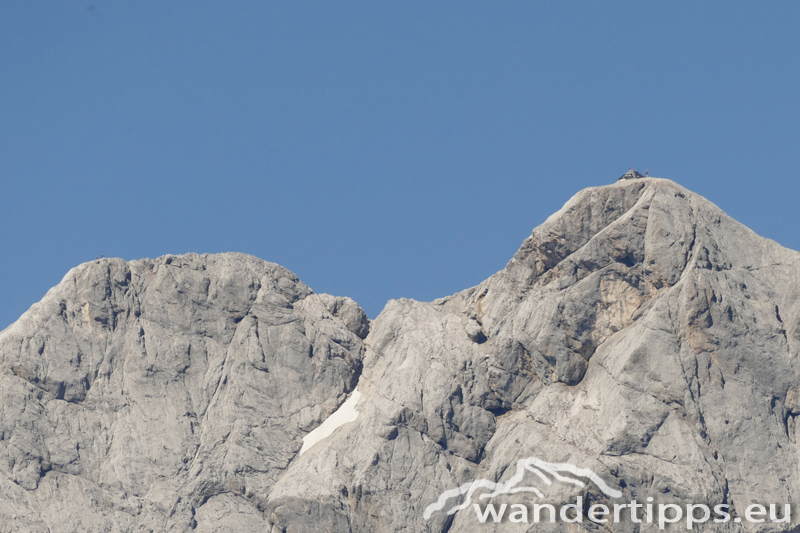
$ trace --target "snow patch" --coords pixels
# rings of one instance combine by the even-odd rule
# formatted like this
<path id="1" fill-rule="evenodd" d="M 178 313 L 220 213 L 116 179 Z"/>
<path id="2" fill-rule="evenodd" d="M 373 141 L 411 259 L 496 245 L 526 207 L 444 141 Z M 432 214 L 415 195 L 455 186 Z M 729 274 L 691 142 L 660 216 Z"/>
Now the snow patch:
<path id="1" fill-rule="evenodd" d="M 303 439 L 303 445 L 299 453 L 301 455 L 316 444 L 331 435 L 336 429 L 345 424 L 356 420 L 359 412 L 354 408 L 361 396 L 360 392 L 356 388 L 348 399 L 319 426 L 309 433 Z"/>

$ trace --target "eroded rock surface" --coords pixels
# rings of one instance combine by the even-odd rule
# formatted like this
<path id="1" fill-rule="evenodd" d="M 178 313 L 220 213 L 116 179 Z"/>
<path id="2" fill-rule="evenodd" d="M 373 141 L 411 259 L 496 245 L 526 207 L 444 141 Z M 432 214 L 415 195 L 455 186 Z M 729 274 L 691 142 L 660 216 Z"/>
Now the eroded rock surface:
<path id="1" fill-rule="evenodd" d="M 655 496 L 662 502 L 729 504 L 738 517 L 750 503 L 793 503 L 800 500 L 796 417 L 800 414 L 798 351 L 800 347 L 800 254 L 754 234 L 708 201 L 667 180 L 648 178 L 583 190 L 531 234 L 506 268 L 476 287 L 433 302 L 391 301 L 372 323 L 351 299 L 314 294 L 283 267 L 238 254 L 170 256 L 153 261 L 104 260 L 80 266 L 0 337 L 0 514 L 7 529 L 22 531 L 251 531 L 290 532 L 597 531 L 591 524 L 479 524 L 471 506 L 449 515 L 446 508 L 424 514 L 443 492 L 477 479 L 508 480 L 520 459 L 530 457 L 592 469 L 627 501 Z M 302 439 L 340 406 L 358 385 L 357 416 L 299 455 Z M 563 484 L 547 487 L 547 503 L 608 501 L 597 487 Z M 704 524 L 702 531 L 791 531 L 795 524 Z M 629 522 L 613 526 L 616 532 L 655 531 Z M 496 496 L 496 504 L 534 501 L 528 496 Z"/>
<path id="2" fill-rule="evenodd" d="M 359 380 L 362 362 L 362 336 L 369 322 L 351 300 L 314 294 L 287 269 L 243 254 L 189 255 L 129 262 L 108 259 L 80 265 L 0 337 L 0 513 L 3 531 L 263 531 L 267 524 L 263 511 L 267 496 L 302 447 L 302 437 L 335 411 Z"/>
<path id="3" fill-rule="evenodd" d="M 800 330 L 800 255 L 754 234 L 708 201 L 667 180 L 646 179 L 583 190 L 533 232 L 506 268 L 476 287 L 430 303 L 391 301 L 372 325 L 359 386 L 361 417 L 291 465 L 268 497 L 273 531 L 314 531 L 310 517 L 318 514 L 345 531 L 595 531 L 590 525 L 479 524 L 471 506 L 450 516 L 441 510 L 424 519 L 424 511 L 444 491 L 478 479 L 508 480 L 519 460 L 530 457 L 592 469 L 623 494 L 620 502 L 656 496 L 661 502 L 728 503 L 739 517 L 750 502 L 789 503 L 799 499 L 797 433 Z M 599 489 L 554 484 L 544 501 L 553 504 L 604 499 Z M 703 531 L 751 530 L 737 524 L 704 524 Z M 498 496 L 495 504 L 538 501 L 527 496 Z M 789 531 L 794 525 L 750 526 L 752 530 Z M 638 524 L 615 524 L 614 531 L 640 531 Z"/>

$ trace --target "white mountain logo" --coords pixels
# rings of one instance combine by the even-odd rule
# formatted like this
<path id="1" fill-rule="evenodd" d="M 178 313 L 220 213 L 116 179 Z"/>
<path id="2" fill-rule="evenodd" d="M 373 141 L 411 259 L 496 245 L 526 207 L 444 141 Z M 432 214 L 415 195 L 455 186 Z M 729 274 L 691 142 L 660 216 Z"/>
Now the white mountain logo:
<path id="1" fill-rule="evenodd" d="M 506 483 L 497 483 L 484 479 L 479 479 L 442 493 L 436 502 L 428 506 L 424 511 L 423 518 L 427 521 L 433 513 L 443 509 L 449 500 L 456 499 L 460 502 L 447 509 L 447 514 L 451 515 L 469 506 L 476 492 L 482 489 L 486 489 L 490 492 L 482 492 L 477 498 L 481 500 L 490 499 L 500 494 L 534 493 L 540 498 L 544 497 L 542 491 L 536 486 L 531 485 L 521 486 L 526 472 L 532 473 L 548 486 L 557 481 L 576 485 L 580 487 L 585 487 L 587 483 L 582 478 L 589 480 L 595 484 L 605 495 L 611 498 L 618 498 L 622 496 L 621 492 L 608 486 L 603 479 L 590 469 L 586 468 L 580 468 L 568 463 L 550 463 L 535 457 L 518 460 L 515 474 Z M 458 500 L 463 496 L 463 500 Z"/>

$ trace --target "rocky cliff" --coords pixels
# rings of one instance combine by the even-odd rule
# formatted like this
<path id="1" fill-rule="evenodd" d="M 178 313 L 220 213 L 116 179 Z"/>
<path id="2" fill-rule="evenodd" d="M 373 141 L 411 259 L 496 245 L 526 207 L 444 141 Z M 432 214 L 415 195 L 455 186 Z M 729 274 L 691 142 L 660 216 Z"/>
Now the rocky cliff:
<path id="1" fill-rule="evenodd" d="M 708 201 L 667 180 L 648 178 L 583 190 L 535 230 L 504 269 L 476 287 L 433 302 L 391 301 L 371 324 L 352 299 L 314 294 L 285 268 L 241 254 L 171 256 L 141 261 L 101 260 L 79 266 L 0 336 L 0 531 L 408 531 L 654 531 L 658 528 L 629 521 L 614 525 L 479 523 L 466 493 L 456 491 L 451 505 L 441 495 L 477 480 L 507 481 L 525 457 L 592 470 L 608 492 L 591 483 L 539 483 L 549 503 L 609 501 L 610 490 L 626 501 L 651 497 L 663 502 L 727 504 L 736 518 L 752 503 L 795 503 L 800 497 L 796 417 L 800 414 L 800 255 L 754 234 Z M 798 517 L 787 524 L 708 523 L 704 531 L 791 531 Z M 530 491 L 496 496 L 495 503 L 536 500 Z"/>

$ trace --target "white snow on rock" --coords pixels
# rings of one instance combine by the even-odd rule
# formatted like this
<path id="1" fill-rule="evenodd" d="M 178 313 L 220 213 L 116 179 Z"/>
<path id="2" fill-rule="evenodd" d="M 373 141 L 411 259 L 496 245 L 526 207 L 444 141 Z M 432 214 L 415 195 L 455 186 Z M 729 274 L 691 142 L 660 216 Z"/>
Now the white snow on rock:
<path id="1" fill-rule="evenodd" d="M 299 453 L 301 455 L 316 444 L 329 436 L 339 427 L 347 423 L 355 421 L 360 413 L 354 408 L 361 395 L 356 388 L 348 399 L 319 426 L 309 433 L 303 439 L 303 445 Z"/>

